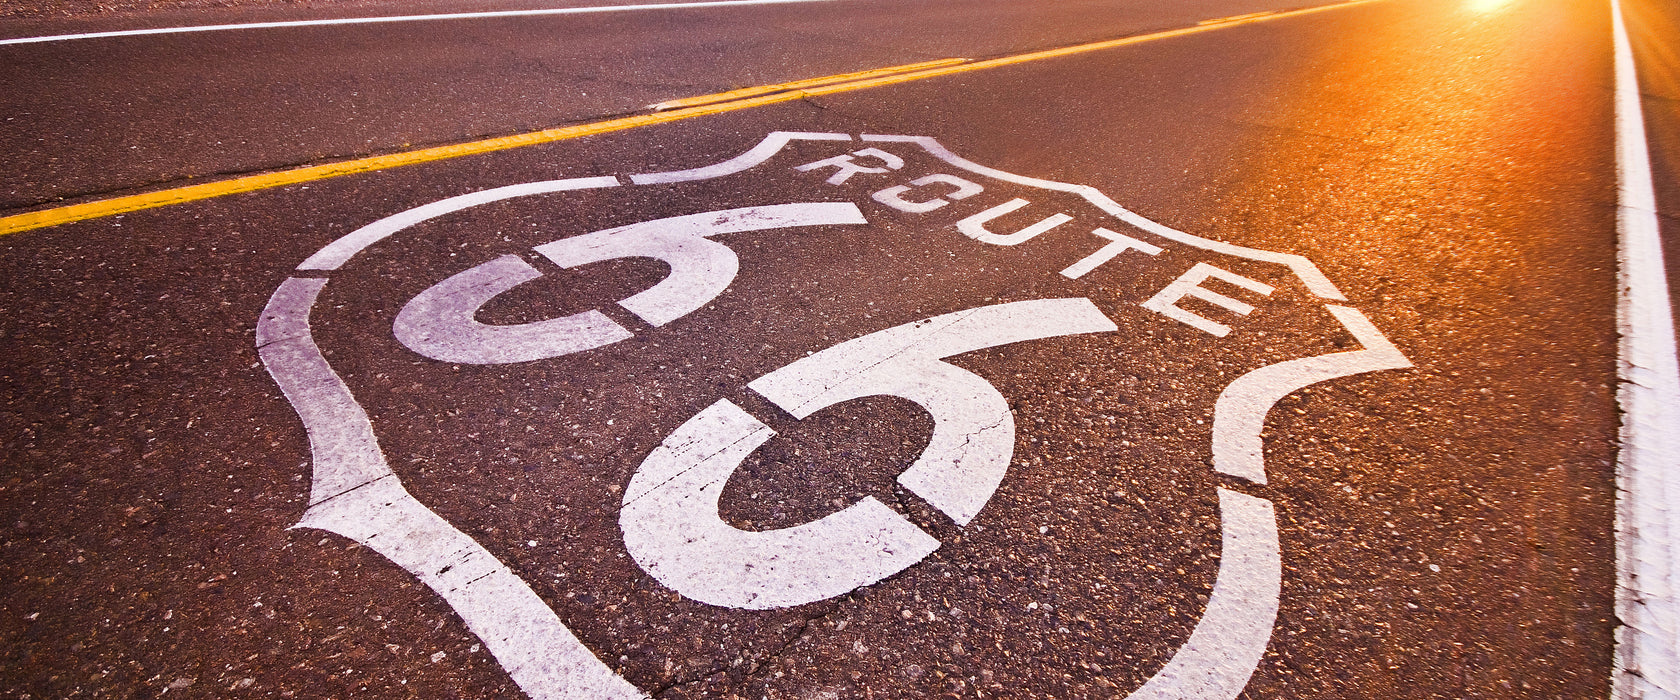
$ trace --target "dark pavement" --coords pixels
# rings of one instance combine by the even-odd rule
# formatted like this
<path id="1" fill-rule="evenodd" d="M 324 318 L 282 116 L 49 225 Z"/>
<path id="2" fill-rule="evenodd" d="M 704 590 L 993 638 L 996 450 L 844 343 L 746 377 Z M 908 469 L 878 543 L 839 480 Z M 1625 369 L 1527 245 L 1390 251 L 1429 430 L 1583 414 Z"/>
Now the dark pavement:
<path id="1" fill-rule="evenodd" d="M 0 208 L 27 206 L 201 178 L 506 134 L 637 111 L 660 101 L 745 87 L 951 57 L 980 58 L 1056 47 L 1193 24 L 1201 19 L 1273 9 L 1265 0 L 1196 0 L 1153 9 L 1150 3 L 1068 2 L 1037 7 L 999 0 L 952 5 L 931 1 L 818 3 L 564 16 L 135 37 L 40 45 L 0 46 L 0 111 L 10 117 L 0 135 L 9 166 L 0 177 Z M 241 21 L 243 16 L 214 15 L 213 23 Z"/>
<path id="2" fill-rule="evenodd" d="M 1390 0 L 1158 41 L 61 225 L 0 237 L 0 581 L 0 684 L 14 697 L 521 697 L 509 665 L 448 598 L 372 543 L 299 524 L 324 461 L 258 348 L 257 320 L 286 279 L 328 279 L 308 319 L 314 342 L 366 415 L 390 472 L 417 501 L 507 567 L 598 660 L 646 694 L 667 698 L 1139 697 L 1202 627 L 1276 614 L 1258 659 L 1232 671 L 1244 698 L 1603 698 L 1609 693 L 1615 577 L 1615 176 L 1609 12 L 1602 2 Z M 950 56 L 980 58 L 1106 39 L 1289 5 L 1260 2 L 842 2 L 494 21 L 163 36 L 0 47 L 4 213 L 247 172 L 605 118 L 669 98 Z M 762 609 L 704 603 L 626 541 L 626 493 L 672 433 L 725 400 L 777 433 L 743 459 L 718 496 L 717 517 L 734 531 L 772 534 L 829 518 L 872 499 L 939 542 L 938 549 L 879 580 L 804 604 Z M 970 522 L 898 480 L 940 430 L 931 414 L 900 394 L 841 401 L 799 420 L 753 381 L 842 343 L 953 312 L 1046 299 L 1088 299 L 1116 330 L 1064 333 L 949 356 L 1004 398 L 1013 427 L 1006 474 Z M 675 267 L 644 256 L 563 268 L 533 248 L 601 230 L 703 212 L 810 202 L 853 203 L 865 221 L 713 234 L 740 262 L 726 291 L 660 326 L 615 303 L 659 283 Z M 543 275 L 485 303 L 476 320 L 505 327 L 597 310 L 633 337 L 537 361 L 481 365 L 432 359 L 392 333 L 400 311 L 434 284 L 509 254 Z M 1233 473 L 1215 456 L 1215 402 L 1236 379 L 1267 365 L 1376 348 L 1334 309 L 1357 309 L 1412 366 L 1346 375 L 1289 392 L 1266 414 L 1262 480 Z M 295 270 L 321 247 L 368 223 L 445 198 L 520 183 L 602 176 L 623 184 L 492 201 L 404 228 L 332 270 Z M 1269 295 L 1216 276 L 1200 286 L 1255 309 L 1186 297 L 1176 307 L 1231 329 L 1223 338 L 1143 305 L 1199 264 L 1272 288 Z M 775 131 L 849 134 L 852 140 L 796 140 L 752 168 L 703 180 L 641 184 L 630 175 L 704 167 L 745 153 Z M 1646 75 L 1660 196 L 1675 202 L 1674 72 Z M 957 175 L 984 191 L 925 212 L 901 211 L 874 194 L 934 174 Z M 1273 509 L 1281 585 L 1267 599 L 1263 546 L 1237 557 L 1234 502 Z M 1643 69 L 1670 55 L 1677 19 L 1634 1 L 1629 16 Z M 1058 212 L 1068 221 L 1011 246 L 962 233 L 959 222 L 1017 198 L 1032 203 L 983 225 L 1003 235 Z M 795 167 L 871 147 L 902 159 L 829 185 L 835 167 Z M 1290 268 L 1189 237 L 1305 257 L 1346 299 Z M 1144 242 L 1074 279 L 1060 272 L 1108 244 L 1098 227 Z M 1090 186 L 1142 219 L 1126 221 L 1081 195 L 1008 175 Z M 977 170 L 906 141 L 865 140 L 876 134 L 930 136 Z M 1233 617 L 1210 623 L 1213 600 L 1235 601 Z M 952 191 L 933 184 L 903 195 L 916 201 Z"/>

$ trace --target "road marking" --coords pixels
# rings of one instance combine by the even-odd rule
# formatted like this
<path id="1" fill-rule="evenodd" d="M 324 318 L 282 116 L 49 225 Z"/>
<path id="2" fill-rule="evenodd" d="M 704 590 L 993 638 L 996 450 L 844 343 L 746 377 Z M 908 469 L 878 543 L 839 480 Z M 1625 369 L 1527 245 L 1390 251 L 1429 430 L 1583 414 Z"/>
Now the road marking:
<path id="1" fill-rule="evenodd" d="M 728 400 L 719 400 L 680 426 L 638 467 L 626 489 L 620 522 L 628 552 L 646 572 L 682 595 L 714 605 L 747 609 L 769 609 L 805 604 L 842 595 L 906 569 L 938 549 L 940 543 L 878 500 L 867 497 L 840 511 L 800 526 L 764 531 L 739 530 L 719 518 L 719 498 L 738 465 L 776 433 Z M 1087 298 L 1029 300 L 968 309 L 885 329 L 821 350 L 750 382 L 747 386 L 800 420 L 835 404 L 871 396 L 897 396 L 925 408 L 935 425 L 919 458 L 897 480 L 963 526 L 985 506 L 1004 478 L 1014 451 L 1015 428 L 1008 401 L 987 379 L 941 360 L 950 356 L 996 346 L 1065 335 L 1114 331 L 1118 328 Z"/>
<path id="2" fill-rule="evenodd" d="M 1623 414 L 1618 465 L 1617 552 L 1618 564 L 1616 658 L 1613 680 L 1615 698 L 1680 697 L 1680 595 L 1674 588 L 1680 581 L 1680 423 L 1680 363 L 1676 356 L 1676 339 L 1636 68 L 1619 0 L 1612 0 L 1619 203 L 1617 212 L 1619 273 L 1618 326 L 1621 335 L 1618 398 Z"/>
<path id="3" fill-rule="evenodd" d="M 841 185 L 854 175 L 862 173 L 878 174 L 900 169 L 904 166 L 903 160 L 892 154 L 875 148 L 865 148 L 848 154 L 844 154 L 796 166 L 795 170 L 802 172 L 825 168 L 835 168 L 835 172 L 825 181 L 830 185 Z M 867 157 L 881 161 L 882 167 L 864 165 L 857 162 L 856 157 Z"/>
<path id="4" fill-rule="evenodd" d="M 527 693 L 536 698 L 641 697 L 577 639 L 525 583 L 480 545 L 408 494 L 386 463 L 367 416 L 311 339 L 307 314 L 326 279 L 312 276 L 288 279 L 275 294 L 258 323 L 258 353 L 304 422 L 315 464 L 310 503 L 298 527 L 319 527 L 356 539 L 403 567 L 443 596 Z M 1282 564 L 1272 503 L 1219 487 L 1223 543 L 1213 591 L 1192 635 L 1164 667 L 1129 697 L 1163 700 L 1230 700 L 1241 693 L 1269 643 L 1278 608 Z M 837 345 L 765 375 L 748 386 L 799 418 L 834 402 L 886 392 L 923 404 L 950 380 L 939 358 L 977 348 L 971 335 L 929 328 L 908 330 L 893 342 L 879 342 L 880 332 Z M 1078 194 L 1105 213 L 1187 245 L 1287 267 L 1314 293 L 1338 292 L 1306 258 L 1240 247 L 1184 234 L 1128 212 L 1092 188 L 1029 178 L 975 164 L 951 153 L 930 136 L 863 136 L 863 142 L 914 144 L 939 161 L 977 175 L 1024 186 Z M 694 453 L 651 470 L 708 485 L 772 433 L 725 400 L 704 411 L 708 421 L 728 429 L 676 431 L 665 441 L 670 450 Z M 1220 421 L 1233 419 L 1238 440 L 1214 443 L 1215 462 L 1220 471 L 1246 477 L 1241 465 L 1246 445 L 1259 445 L 1267 407 L 1259 403 L 1302 372 L 1250 371 L 1250 389 L 1233 392 L 1237 418 L 1215 406 L 1214 435 L 1221 435 Z M 952 484 L 902 482 L 962 524 L 984 505 L 984 473 L 975 478 L 967 445 L 948 459 L 963 478 Z M 709 167 L 648 175 L 648 183 L 688 181 L 693 173 L 732 174 L 765 162 L 795 139 L 848 142 L 849 135 L 774 132 L 747 153 Z M 846 541 L 884 537 L 895 542 L 885 559 L 926 546 L 908 530 L 897 532 L 888 517 L 864 517 L 832 537 Z M 1393 347 L 1356 311 L 1325 305 L 1367 348 L 1352 355 Z M 350 255 L 398 231 L 389 227 L 353 231 L 322 249 Z M 418 221 L 505 196 L 454 199 L 383 219 Z M 973 319 L 979 333 L 1029 339 L 1008 318 Z M 1064 309 L 1024 314 L 1022 322 L 1066 322 L 1083 314 Z M 972 384 L 947 393 L 944 403 L 987 402 Z M 537 194 L 554 191 L 563 180 L 484 191 Z M 666 480 L 653 478 L 626 491 L 639 504 Z M 1093 326 L 1089 332 L 1114 331 L 1113 321 L 1103 317 L 1072 321 Z M 796 602 L 799 586 L 783 585 L 771 595 Z M 860 179 L 900 180 L 899 173 L 864 174 Z M 618 185 L 617 176 L 592 179 L 599 188 Z M 930 406 L 938 432 L 946 408 Z M 883 361 L 858 371 L 860 355 Z M 866 559 L 859 572 L 887 568 Z M 893 376 L 884 369 L 901 363 L 910 368 Z M 1067 299 L 997 305 L 1013 308 Z M 873 188 L 852 186 L 857 198 Z M 1251 472 L 1264 480 L 1263 462 Z M 704 496 L 703 486 L 681 490 Z M 346 260 L 328 255 L 334 269 Z M 746 601 L 766 606 L 774 597 Z"/>
<path id="5" fill-rule="evenodd" d="M 972 182 L 946 174 L 932 174 L 912 181 L 905 185 L 890 186 L 872 194 L 872 200 L 907 213 L 925 213 L 944 206 L 952 201 L 964 199 L 982 192 L 984 187 Z M 953 186 L 957 190 L 941 197 L 937 196 L 929 200 L 915 202 L 903 199 L 901 195 L 913 189 L 937 183 Z"/>
<path id="6" fill-rule="evenodd" d="M 299 271 L 328 271 L 336 269 L 363 249 L 415 224 L 450 213 L 504 199 L 573 190 L 614 187 L 620 184 L 616 176 L 562 179 L 506 186 L 456 196 L 397 213 L 361 227 L 324 247 L 298 266 Z"/>
<path id="7" fill-rule="evenodd" d="M 1075 46 L 866 79 L 779 92 L 752 97 L 483 140 L 292 169 L 196 185 L 101 200 L 0 217 L 0 235 L 247 192 L 570 139 L 826 95 L 1070 55 L 1125 46 L 1247 24 L 1372 3 L 1383 0 L 1352 0 L 1340 3 L 1207 25 L 1202 25 Z M 1331 299 L 1342 299 L 1327 279 L 1314 283 L 1314 292 Z M 1127 222 L 1148 220 L 1132 214 Z M 651 182 L 633 180 L 633 185 Z"/>
<path id="8" fill-rule="evenodd" d="M 634 257 L 654 258 L 669 265 L 669 274 L 654 286 L 618 303 L 654 327 L 664 325 L 700 308 L 722 294 L 738 273 L 738 258 L 731 248 L 708 237 L 730 233 L 811 226 L 867 224 L 860 209 L 853 203 L 809 202 L 739 208 L 657 219 L 562 239 L 535 247 L 536 251 L 565 269 L 592 263 Z M 633 337 L 632 333 L 597 310 L 522 324 L 485 324 L 475 320 L 476 311 L 491 299 L 520 284 L 540 277 L 542 273 L 516 255 L 506 255 L 449 277 L 412 298 L 399 313 L 393 325 L 394 336 L 409 349 L 434 360 L 472 364 L 508 364 L 551 358 L 600 347 Z"/>
<path id="9" fill-rule="evenodd" d="M 836 141 L 849 141 L 853 138 L 849 134 L 810 132 L 789 132 L 777 131 L 769 134 L 755 146 L 739 155 L 721 162 L 686 170 L 635 174 L 630 176 L 630 181 L 636 185 L 677 183 L 719 177 L 745 171 L 764 162 L 778 153 L 793 140 Z"/>
<path id="10" fill-rule="evenodd" d="M 597 659 L 533 590 L 481 545 L 409 495 L 385 461 L 367 415 L 321 353 L 311 334 L 309 314 L 327 280 L 323 278 L 289 278 L 277 289 L 259 319 L 256 339 L 261 360 L 303 421 L 314 462 L 309 508 L 294 528 L 307 527 L 334 532 L 367 546 L 415 575 L 448 602 L 472 632 L 480 638 L 517 684 L 534 698 L 564 700 L 624 700 L 647 697 Z"/>
<path id="11" fill-rule="evenodd" d="M 647 108 L 657 111 L 712 104 L 773 93 L 816 87 L 838 83 L 913 72 L 926 69 L 944 67 L 964 63 L 968 59 L 958 58 L 947 58 L 918 63 L 835 75 L 784 83 L 744 88 L 715 94 L 672 100 L 651 105 Z"/>
<path id="12" fill-rule="evenodd" d="M 348 388 L 329 367 L 312 339 L 308 313 L 326 280 L 321 278 L 289 278 L 274 293 L 259 319 L 255 339 L 260 357 L 298 412 L 308 434 L 315 463 L 309 504 L 316 505 L 390 475 L 366 414 Z"/>
<path id="13" fill-rule="evenodd" d="M 520 363 L 565 355 L 607 345 L 634 337 L 633 333 L 596 310 L 522 324 L 485 324 L 475 320 L 476 311 L 491 299 L 523 283 L 540 278 L 542 273 L 517 255 L 505 255 L 456 274 L 423 291 L 404 306 L 393 323 L 395 339 L 418 354 L 443 362 L 471 364 L 497 364 Z"/>
<path id="14" fill-rule="evenodd" d="M 1111 260 L 1127 250 L 1134 250 L 1153 256 L 1161 252 L 1162 248 L 1110 230 L 1100 227 L 1091 231 L 1093 235 L 1111 242 L 1075 263 L 1062 270 L 1060 274 L 1071 279 L 1078 279 Z"/>
<path id="15" fill-rule="evenodd" d="M 1244 316 L 1254 311 L 1254 306 L 1201 286 L 1204 281 L 1211 277 L 1264 296 L 1270 296 L 1274 290 L 1272 286 L 1205 263 L 1198 263 L 1149 299 L 1139 304 L 1144 308 L 1156 312 L 1218 337 L 1224 337 L 1231 332 L 1230 327 L 1216 322 L 1177 306 L 1182 298 L 1189 296 Z"/>
<path id="16" fill-rule="evenodd" d="M 830 598 L 878 581 L 911 566 L 937 549 L 941 543 L 871 496 L 840 511 L 800 526 L 764 531 L 737 530 L 719 517 L 719 500 L 730 477 L 745 458 L 776 433 L 727 399 L 714 403 L 675 430 L 642 463 L 631 480 L 619 518 L 626 549 L 643 570 L 669 588 L 689 598 L 716 606 L 755 610 L 788 607 Z"/>
<path id="17" fill-rule="evenodd" d="M 1177 651 L 1163 669 L 1124 700 L 1233 700 L 1242 693 L 1268 646 L 1276 620 L 1281 590 L 1281 554 L 1273 503 L 1219 487 L 1222 545 L 1219 570 L 1208 603 L 1189 640 Z"/>
<path id="18" fill-rule="evenodd" d="M 1412 363 L 1357 309 L 1337 305 L 1326 305 L 1327 309 L 1362 346 L 1362 350 L 1296 359 L 1258 368 L 1241 376 L 1222 391 L 1215 405 L 1212 447 L 1215 470 L 1260 484 L 1266 484 L 1262 435 L 1267 414 L 1279 400 L 1298 390 L 1323 381 L 1373 371 L 1411 367 Z"/>
<path id="19" fill-rule="evenodd" d="M 958 222 L 955 227 L 965 235 L 980 242 L 1002 246 L 1014 246 L 1025 242 L 1062 224 L 1071 221 L 1073 217 L 1064 213 L 1055 213 L 1011 234 L 998 234 L 990 231 L 984 226 L 994 219 L 1030 205 L 1030 200 L 1017 198 L 976 213 Z"/>
<path id="20" fill-rule="evenodd" d="M 1276 11 L 1260 11 L 1251 13 L 1222 18 L 1205 20 L 1198 23 L 1198 25 L 1211 25 L 1239 21 L 1276 14 Z"/>
<path id="21" fill-rule="evenodd" d="M 151 35 L 194 33 L 222 31 L 434 21 L 563 15 L 652 10 L 686 9 L 821 2 L 829 2 L 833 0 L 711 0 L 702 2 L 637 4 L 604 6 L 413 15 L 208 25 L 99 32 L 19 38 L 0 40 L 0 46 L 11 45 Z"/>
<path id="22" fill-rule="evenodd" d="M 670 217 L 572 237 L 537 246 L 537 251 L 564 269 L 592 263 L 630 257 L 646 257 L 661 260 L 671 268 L 668 276 L 652 287 L 618 303 L 651 325 L 661 326 L 697 310 L 720 295 L 735 278 L 739 260 L 731 248 L 708 237 L 730 233 L 811 226 L 868 224 L 858 206 L 849 202 L 807 202 L 750 207 Z"/>
<path id="23" fill-rule="evenodd" d="M 1018 175 L 968 161 L 952 152 L 932 137 L 916 136 L 865 134 L 861 139 L 866 142 L 898 142 L 915 143 L 946 163 L 977 174 L 1010 183 L 1078 195 L 1102 211 L 1118 218 L 1126 223 L 1165 239 L 1226 255 L 1287 266 L 1313 294 L 1321 298 L 1346 302 L 1345 297 L 1314 263 L 1300 255 L 1255 249 L 1193 235 L 1161 224 L 1126 209 L 1094 187 L 1065 183 Z"/>
<path id="24" fill-rule="evenodd" d="M 750 388 L 801 420 L 830 405 L 868 396 L 887 395 L 908 399 L 925 409 L 934 422 L 933 433 L 918 459 L 898 477 L 898 482 L 964 526 L 982 509 L 1004 476 L 1014 449 L 1014 425 L 1008 401 L 984 378 L 946 362 L 943 358 L 996 346 L 1058 336 L 1115 331 L 1118 327 L 1085 298 L 1023 301 L 955 312 L 881 331 L 821 351 L 749 383 Z"/>

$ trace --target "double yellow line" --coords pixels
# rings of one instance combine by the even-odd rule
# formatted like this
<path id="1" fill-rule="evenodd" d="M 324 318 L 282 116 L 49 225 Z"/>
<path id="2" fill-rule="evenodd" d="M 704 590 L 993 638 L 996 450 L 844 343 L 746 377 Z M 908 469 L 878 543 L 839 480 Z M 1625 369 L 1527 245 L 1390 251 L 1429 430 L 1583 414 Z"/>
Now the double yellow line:
<path id="1" fill-rule="evenodd" d="M 216 197 L 410 165 L 558 141 L 803 99 L 808 97 L 853 91 L 1090 52 L 1379 1 L 1354 0 L 1342 3 L 1290 11 L 1244 15 L 1205 21 L 1194 26 L 1117 39 L 977 61 L 951 58 L 730 91 L 651 105 L 648 113 L 483 140 L 297 168 L 0 217 L 0 235 Z"/>

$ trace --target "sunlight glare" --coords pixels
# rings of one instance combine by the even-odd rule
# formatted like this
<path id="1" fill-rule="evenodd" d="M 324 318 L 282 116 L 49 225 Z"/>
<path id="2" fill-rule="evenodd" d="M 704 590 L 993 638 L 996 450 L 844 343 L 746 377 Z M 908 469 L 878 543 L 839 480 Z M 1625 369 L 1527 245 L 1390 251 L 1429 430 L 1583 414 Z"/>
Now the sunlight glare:
<path id="1" fill-rule="evenodd" d="M 1485 14 L 1499 11 L 1509 4 L 1512 0 L 1468 0 L 1467 6 L 1470 11 L 1479 14 Z"/>

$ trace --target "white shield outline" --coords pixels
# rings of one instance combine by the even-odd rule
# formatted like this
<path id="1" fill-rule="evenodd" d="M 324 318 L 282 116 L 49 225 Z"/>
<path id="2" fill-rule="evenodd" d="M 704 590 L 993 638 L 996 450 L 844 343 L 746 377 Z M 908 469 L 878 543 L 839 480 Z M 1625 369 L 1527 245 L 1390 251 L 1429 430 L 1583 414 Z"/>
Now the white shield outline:
<path id="1" fill-rule="evenodd" d="M 533 590 L 490 552 L 409 494 L 386 462 L 366 413 L 314 343 L 309 321 L 313 304 L 329 278 L 309 273 L 330 274 L 363 249 L 417 223 L 482 204 L 528 195 L 623 185 L 619 176 L 566 179 L 506 186 L 445 199 L 382 218 L 328 244 L 305 261 L 277 288 L 258 320 L 256 344 L 263 363 L 303 422 L 311 447 L 313 474 L 309 506 L 294 528 L 316 528 L 345 536 L 385 556 L 440 594 L 515 681 L 531 698 L 579 700 L 647 697 L 587 649 Z M 1204 613 L 1185 645 L 1128 700 L 1229 700 L 1242 693 L 1269 643 L 1281 593 L 1281 555 L 1273 503 L 1266 499 L 1218 487 L 1222 535 L 1220 567 Z M 1212 449 L 1214 470 L 1265 485 L 1261 432 L 1269 409 L 1285 395 L 1320 381 L 1412 365 L 1359 310 L 1328 302 L 1324 305 L 1364 349 L 1292 360 L 1255 369 L 1237 378 L 1222 391 L 1215 404 Z M 1345 301 L 1343 294 L 1303 256 L 1248 248 L 1187 234 L 1134 214 L 1094 188 L 1021 176 L 966 161 L 929 136 L 864 135 L 861 142 L 915 144 L 946 164 L 989 179 L 1081 196 L 1101 211 L 1164 239 L 1217 253 L 1285 266 L 1320 300 Z M 793 140 L 855 141 L 851 134 L 773 132 L 742 155 L 698 169 L 628 175 L 630 185 L 664 184 L 713 178 L 745 171 L 769 160 Z"/>

